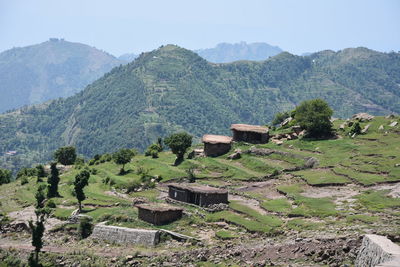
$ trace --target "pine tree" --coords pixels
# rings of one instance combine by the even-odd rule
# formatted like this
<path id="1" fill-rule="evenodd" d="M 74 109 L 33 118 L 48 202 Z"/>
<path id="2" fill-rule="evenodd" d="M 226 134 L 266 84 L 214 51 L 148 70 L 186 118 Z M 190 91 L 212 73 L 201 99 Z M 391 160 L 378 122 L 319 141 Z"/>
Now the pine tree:
<path id="1" fill-rule="evenodd" d="M 80 173 L 75 176 L 74 187 L 76 197 L 78 201 L 79 207 L 79 212 L 81 212 L 82 208 L 81 202 L 86 199 L 86 197 L 84 193 L 83 188 L 88 185 L 88 182 L 90 175 L 89 171 L 85 170 L 82 170 Z"/>
<path id="2" fill-rule="evenodd" d="M 60 180 L 59 176 L 59 172 L 56 166 L 56 163 L 54 162 L 52 163 L 51 164 L 51 172 L 49 177 L 48 178 L 48 186 L 47 197 L 50 198 L 54 197 L 58 197 L 60 196 L 58 192 L 58 185 Z"/>

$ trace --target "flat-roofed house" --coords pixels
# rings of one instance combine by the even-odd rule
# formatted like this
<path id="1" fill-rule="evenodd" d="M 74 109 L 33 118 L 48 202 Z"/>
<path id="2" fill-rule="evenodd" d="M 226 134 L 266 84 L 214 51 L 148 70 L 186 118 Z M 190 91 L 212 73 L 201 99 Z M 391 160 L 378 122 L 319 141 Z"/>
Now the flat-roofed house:
<path id="1" fill-rule="evenodd" d="M 202 137 L 202 141 L 204 144 L 204 155 L 214 157 L 222 155 L 227 153 L 231 149 L 232 137 L 219 135 L 211 135 L 207 134 Z"/>
<path id="2" fill-rule="evenodd" d="M 166 224 L 172 222 L 181 218 L 183 210 L 182 208 L 176 207 L 170 205 L 157 203 L 153 203 L 151 204 L 139 204 L 135 206 L 138 208 L 138 218 L 144 221 L 151 223 L 155 225 L 161 225 Z"/>
<path id="3" fill-rule="evenodd" d="M 224 189 L 221 189 L 213 187 L 195 184 L 187 183 L 174 183 L 168 185 L 169 189 L 169 197 L 176 200 L 193 204 L 201 206 L 208 206 L 214 204 L 224 203 L 228 203 L 228 191 Z"/>
<path id="4" fill-rule="evenodd" d="M 233 141 L 238 141 L 236 142 L 242 141 L 255 144 L 260 144 L 267 143 L 269 138 L 269 129 L 266 127 L 257 125 L 237 124 L 231 124 L 231 129 L 233 133 Z"/>

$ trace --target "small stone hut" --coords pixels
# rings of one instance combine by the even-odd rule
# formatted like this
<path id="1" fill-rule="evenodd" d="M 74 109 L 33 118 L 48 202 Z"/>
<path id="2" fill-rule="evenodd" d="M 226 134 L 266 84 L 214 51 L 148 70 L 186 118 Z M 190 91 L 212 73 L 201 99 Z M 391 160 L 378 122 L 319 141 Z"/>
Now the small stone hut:
<path id="1" fill-rule="evenodd" d="M 215 135 L 204 135 L 202 139 L 202 141 L 204 144 L 204 155 L 214 157 L 222 155 L 227 153 L 231 149 L 232 137 L 227 136 Z"/>
<path id="2" fill-rule="evenodd" d="M 261 126 L 257 125 L 237 124 L 231 124 L 231 129 L 233 133 L 233 141 L 242 141 L 255 144 L 260 144 L 267 143 L 269 138 L 269 129 L 266 127 Z"/>
<path id="3" fill-rule="evenodd" d="M 224 203 L 228 203 L 228 191 L 224 189 L 220 189 L 213 187 L 195 184 L 183 183 L 178 184 L 178 183 L 168 184 L 169 190 L 169 197 L 176 200 L 193 204 L 201 206 L 208 206 L 214 204 Z"/>
<path id="4" fill-rule="evenodd" d="M 135 206 L 138 208 L 138 218 L 144 221 L 151 223 L 155 225 L 161 225 L 166 224 L 172 222 L 181 218 L 183 210 L 184 209 L 165 204 L 153 204 L 139 204 Z"/>

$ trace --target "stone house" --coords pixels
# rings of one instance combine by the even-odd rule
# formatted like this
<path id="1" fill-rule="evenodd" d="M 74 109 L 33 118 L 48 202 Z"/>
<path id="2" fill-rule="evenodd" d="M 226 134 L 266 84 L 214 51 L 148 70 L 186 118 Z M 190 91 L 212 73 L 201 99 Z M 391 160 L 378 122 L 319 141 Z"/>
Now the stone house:
<path id="1" fill-rule="evenodd" d="M 214 157 L 222 155 L 228 153 L 231 148 L 232 138 L 228 136 L 214 135 L 205 135 L 202 137 L 202 141 L 204 144 L 204 155 Z"/>
<path id="2" fill-rule="evenodd" d="M 267 143 L 269 138 L 269 129 L 266 127 L 257 125 L 237 124 L 232 124 L 230 129 L 232 130 L 233 134 L 233 141 L 242 141 L 255 144 L 260 144 Z"/>
<path id="3" fill-rule="evenodd" d="M 169 189 L 169 197 L 172 199 L 193 204 L 201 206 L 208 206 L 214 204 L 224 203 L 228 203 L 228 191 L 224 189 L 220 189 L 213 187 L 195 184 L 185 183 L 174 183 L 168 185 Z"/>
<path id="4" fill-rule="evenodd" d="M 155 225 L 161 225 L 166 224 L 172 222 L 181 218 L 183 210 L 182 208 L 176 207 L 169 205 L 163 204 L 159 204 L 153 203 L 155 204 L 139 204 L 135 206 L 138 208 L 138 218 L 144 221 L 151 223 Z"/>

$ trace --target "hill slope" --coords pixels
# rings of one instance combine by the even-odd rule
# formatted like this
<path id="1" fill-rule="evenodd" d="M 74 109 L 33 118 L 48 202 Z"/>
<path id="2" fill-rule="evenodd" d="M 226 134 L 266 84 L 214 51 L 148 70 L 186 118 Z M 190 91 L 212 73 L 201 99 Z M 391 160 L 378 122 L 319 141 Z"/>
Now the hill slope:
<path id="1" fill-rule="evenodd" d="M 266 43 L 251 43 L 241 42 L 233 44 L 227 43 L 221 43 L 213 48 L 194 50 L 198 55 L 211 62 L 218 63 L 225 63 L 232 62 L 240 60 L 247 60 L 260 61 L 276 55 L 284 51 L 276 46 L 272 46 Z"/>
<path id="2" fill-rule="evenodd" d="M 229 124 L 236 123 L 264 124 L 271 120 L 276 112 L 291 109 L 302 100 L 320 97 L 328 101 L 335 111 L 335 116 L 346 117 L 357 112 L 370 112 L 375 114 L 400 113 L 400 53 L 383 54 L 363 48 L 349 49 L 337 52 L 325 51 L 306 57 L 295 56 L 288 53 L 284 53 L 262 62 L 239 62 L 228 64 L 211 64 L 192 52 L 176 46 L 169 45 L 142 55 L 130 64 L 117 67 L 90 85 L 83 91 L 70 98 L 57 100 L 47 104 L 26 108 L 0 116 L 0 151 L 16 150 L 19 155 L 10 158 L 5 166 L 13 166 L 48 159 L 57 147 L 68 144 L 77 146 L 78 152 L 86 156 L 113 151 L 121 147 L 132 147 L 143 149 L 158 137 L 183 129 L 198 137 L 206 133 L 221 134 L 229 134 Z"/>
<path id="3" fill-rule="evenodd" d="M 123 62 L 104 52 L 92 47 L 78 43 L 67 42 L 61 39 L 51 39 L 49 41 L 36 45 L 20 48 L 14 48 L 1 53 L 0 56 L 0 96 L 0 113 L 12 109 L 25 105 L 39 103 L 51 99 L 70 96 L 83 89 L 84 87 L 110 70 Z"/>

